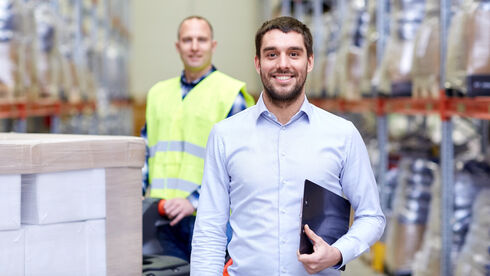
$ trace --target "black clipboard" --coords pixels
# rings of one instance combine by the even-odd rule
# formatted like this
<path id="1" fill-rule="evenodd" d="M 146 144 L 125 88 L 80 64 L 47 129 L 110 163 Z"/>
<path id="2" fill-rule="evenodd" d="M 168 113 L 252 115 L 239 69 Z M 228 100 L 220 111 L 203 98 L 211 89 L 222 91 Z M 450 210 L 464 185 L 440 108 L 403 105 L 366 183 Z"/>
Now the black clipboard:
<path id="1" fill-rule="evenodd" d="M 306 179 L 305 181 L 304 190 L 302 212 L 299 250 L 300 254 L 309 254 L 313 253 L 313 246 L 311 242 L 304 232 L 305 223 L 319 236 L 329 244 L 331 245 L 341 237 L 348 231 L 349 225 L 351 204 L 348 200 L 311 181 Z M 345 265 L 340 269 L 345 271 Z"/>

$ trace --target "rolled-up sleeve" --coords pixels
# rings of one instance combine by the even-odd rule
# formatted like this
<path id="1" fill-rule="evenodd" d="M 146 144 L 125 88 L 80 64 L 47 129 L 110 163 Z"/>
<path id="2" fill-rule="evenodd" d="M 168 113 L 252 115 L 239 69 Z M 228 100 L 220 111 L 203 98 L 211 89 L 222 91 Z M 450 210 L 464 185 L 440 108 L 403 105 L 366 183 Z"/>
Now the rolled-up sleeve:
<path id="1" fill-rule="evenodd" d="M 191 275 L 196 276 L 201 276 L 210 275 L 214 276 L 223 274 L 223 269 L 225 257 L 225 250 L 227 241 L 226 230 L 226 225 L 229 218 L 229 177 L 225 165 L 225 156 L 222 138 L 218 136 L 218 131 L 214 128 L 210 134 L 207 145 L 202 185 L 192 243 L 191 262 Z"/>
<path id="2" fill-rule="evenodd" d="M 346 143 L 346 153 L 344 161 L 344 167 L 341 176 L 341 183 L 344 193 L 351 203 L 355 213 L 354 221 L 347 234 L 342 237 L 332 245 L 340 250 L 342 254 L 343 260 L 342 266 L 357 257 L 365 251 L 381 237 L 383 233 L 385 225 L 385 219 L 380 206 L 378 189 L 370 163 L 367 150 L 361 136 L 352 124 L 352 132 Z"/>

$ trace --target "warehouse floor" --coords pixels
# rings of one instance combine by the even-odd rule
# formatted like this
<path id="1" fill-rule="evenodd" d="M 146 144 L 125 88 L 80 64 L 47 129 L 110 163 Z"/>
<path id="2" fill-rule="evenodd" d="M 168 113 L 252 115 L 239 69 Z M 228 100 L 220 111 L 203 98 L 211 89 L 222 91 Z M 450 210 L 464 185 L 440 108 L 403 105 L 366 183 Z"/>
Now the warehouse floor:
<path id="1" fill-rule="evenodd" d="M 374 272 L 372 268 L 367 264 L 363 261 L 358 258 L 354 260 L 348 263 L 348 264 L 345 271 L 340 274 L 343 276 L 360 276 L 358 275 L 367 276 L 383 276 L 386 274 L 378 273 Z"/>

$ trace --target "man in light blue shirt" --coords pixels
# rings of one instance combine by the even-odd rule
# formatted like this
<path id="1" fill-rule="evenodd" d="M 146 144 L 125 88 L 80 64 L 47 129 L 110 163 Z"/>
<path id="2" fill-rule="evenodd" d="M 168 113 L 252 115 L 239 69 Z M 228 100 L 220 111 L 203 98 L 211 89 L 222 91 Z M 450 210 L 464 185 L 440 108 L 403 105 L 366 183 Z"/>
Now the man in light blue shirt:
<path id="1" fill-rule="evenodd" d="M 379 239 L 384 230 L 385 218 L 380 208 L 378 192 L 365 145 L 359 133 L 351 122 L 329 113 L 310 104 L 305 95 L 305 81 L 314 64 L 311 33 L 305 25 L 291 17 L 280 17 L 264 23 L 256 35 L 256 48 L 255 65 L 263 83 L 264 89 L 256 105 L 215 125 L 208 139 L 203 181 L 192 245 L 191 276 L 222 275 L 226 244 L 226 225 L 229 218 L 234 237 L 227 248 L 234 263 L 227 269 L 230 275 L 258 276 L 267 275 L 341 275 L 337 269 L 357 257 Z M 314 253 L 300 255 L 298 251 L 301 227 L 301 213 L 304 182 L 306 178 L 349 200 L 355 212 L 354 222 L 348 232 L 334 243 L 330 245 L 305 226 L 305 231 L 314 245 Z"/>

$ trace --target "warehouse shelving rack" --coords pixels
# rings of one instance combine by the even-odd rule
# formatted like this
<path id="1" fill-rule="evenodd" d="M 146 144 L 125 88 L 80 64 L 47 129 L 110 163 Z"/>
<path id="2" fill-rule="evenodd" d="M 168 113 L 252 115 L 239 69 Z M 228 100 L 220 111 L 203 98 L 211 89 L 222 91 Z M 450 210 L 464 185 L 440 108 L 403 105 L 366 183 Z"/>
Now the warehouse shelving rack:
<path id="1" fill-rule="evenodd" d="M 388 126 L 387 115 L 392 114 L 415 115 L 427 116 L 432 115 L 438 115 L 442 123 L 442 138 L 440 148 L 442 191 L 441 209 L 442 217 L 442 242 L 440 276 L 451 276 L 453 271 L 451 260 L 452 235 L 451 222 L 453 215 L 454 173 L 454 156 L 452 135 L 453 131 L 452 116 L 458 116 L 482 120 L 482 150 L 487 149 L 488 137 L 488 124 L 490 120 L 490 97 L 449 97 L 445 87 L 447 40 L 450 17 L 451 0 L 440 0 L 440 72 L 439 99 L 413 98 L 391 98 L 378 95 L 375 90 L 375 97 L 358 100 L 332 99 L 328 98 L 313 98 L 309 101 L 319 107 L 332 112 L 345 113 L 372 113 L 376 114 L 377 136 L 380 157 L 377 171 L 379 188 L 384 190 L 386 173 L 388 169 Z M 384 25 L 387 18 L 386 9 L 388 0 L 377 0 L 376 5 L 377 53 L 377 65 L 380 65 L 385 50 L 386 36 Z M 287 0 L 282 0 L 282 14 L 288 16 L 291 12 L 291 2 Z M 295 15 L 297 19 L 303 1 L 294 1 Z M 380 199 L 383 210 L 387 209 L 387 200 L 384 193 L 380 193 Z M 319 9 L 321 0 L 312 0 L 314 9 Z M 340 1 L 339 8 L 345 8 L 345 1 Z M 313 12 L 314 17 L 322 16 L 320 12 Z M 312 22 L 322 22 L 314 18 Z M 315 24 L 315 29 L 323 27 Z"/>
<path id="2" fill-rule="evenodd" d="M 24 98 L 16 99 L 0 99 L 0 120 L 7 119 L 13 120 L 13 131 L 18 132 L 27 132 L 27 119 L 33 117 L 42 117 L 49 118 L 49 127 L 51 133 L 60 133 L 61 116 L 75 116 L 83 114 L 95 114 L 98 109 L 112 106 L 122 109 L 132 109 L 133 104 L 130 98 L 124 98 L 83 100 L 75 102 L 69 102 L 56 99 L 45 98 L 43 99 L 28 99 Z M 83 6 L 81 0 L 72 0 L 71 2 L 74 6 L 74 12 L 76 20 L 75 46 L 74 56 L 77 64 L 87 64 L 87 57 L 83 55 L 82 41 L 84 36 L 89 36 L 93 41 L 97 41 L 97 26 L 100 26 L 107 40 L 111 33 L 114 33 L 128 43 L 130 39 L 129 22 L 129 1 L 99 0 L 93 0 L 89 9 Z M 93 26 L 89 33 L 85 33 L 82 29 L 82 18 L 87 15 Z M 104 5 L 105 15 L 102 21 L 97 13 L 96 5 L 99 1 Z M 104 73 L 103 65 L 92 68 L 94 75 L 100 75 Z M 59 0 L 50 0 L 50 4 L 55 11 L 59 11 Z M 101 86 L 108 85 L 102 81 Z"/>

